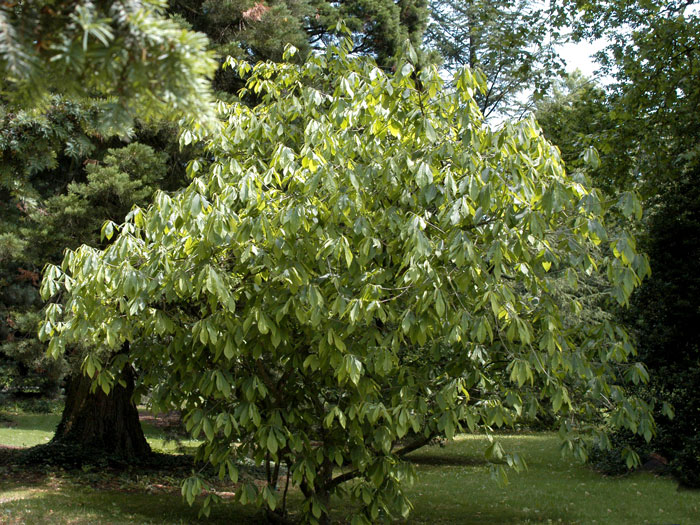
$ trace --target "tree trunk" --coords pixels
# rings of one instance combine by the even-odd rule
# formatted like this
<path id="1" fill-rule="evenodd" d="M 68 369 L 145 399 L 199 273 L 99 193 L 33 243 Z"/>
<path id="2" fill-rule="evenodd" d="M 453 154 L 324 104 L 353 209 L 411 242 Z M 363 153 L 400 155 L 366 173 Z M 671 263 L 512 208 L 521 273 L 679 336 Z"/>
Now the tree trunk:
<path id="1" fill-rule="evenodd" d="M 86 450 L 127 459 L 143 458 L 150 455 L 151 451 L 141 428 L 136 407 L 132 400 L 134 389 L 134 373 L 132 367 L 128 366 L 122 371 L 122 378 L 126 383 L 126 387 L 117 384 L 108 395 L 98 388 L 94 393 L 90 392 L 92 381 L 89 377 L 79 374 L 71 376 L 66 395 L 66 404 L 52 443 L 73 446 Z"/>

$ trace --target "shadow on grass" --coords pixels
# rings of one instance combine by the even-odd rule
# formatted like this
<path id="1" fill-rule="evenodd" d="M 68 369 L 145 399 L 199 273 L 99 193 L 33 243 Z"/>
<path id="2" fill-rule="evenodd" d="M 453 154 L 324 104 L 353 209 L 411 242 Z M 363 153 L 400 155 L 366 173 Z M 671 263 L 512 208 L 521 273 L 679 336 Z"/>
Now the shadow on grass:
<path id="1" fill-rule="evenodd" d="M 488 464 L 485 458 L 481 457 L 453 454 L 437 454 L 427 452 L 423 453 L 414 453 L 407 456 L 406 460 L 416 465 L 437 466 L 451 466 L 472 467 L 483 466 Z"/>
<path id="2" fill-rule="evenodd" d="M 9 428 L 15 431 L 31 431 L 54 432 L 60 420 L 60 416 L 53 414 L 33 414 L 11 415 L 5 414 L 5 419 L 0 422 L 0 428 Z"/>
<path id="3" fill-rule="evenodd" d="M 200 506 L 196 503 L 191 507 L 184 503 L 179 494 L 151 494 L 127 493 L 116 491 L 97 491 L 83 488 L 79 491 L 67 487 L 58 492 L 53 489 L 42 491 L 34 491 L 3 503 L 0 507 L 0 518 L 14 515 L 20 518 L 29 520 L 20 523 L 33 523 L 30 518 L 41 517 L 36 523 L 53 524 L 74 523 L 78 524 L 109 523 L 115 524 L 128 523 L 178 524 L 185 523 L 229 524 L 234 523 L 244 525 L 261 523 L 261 517 L 255 510 L 231 503 L 213 506 L 210 518 L 198 517 Z"/>

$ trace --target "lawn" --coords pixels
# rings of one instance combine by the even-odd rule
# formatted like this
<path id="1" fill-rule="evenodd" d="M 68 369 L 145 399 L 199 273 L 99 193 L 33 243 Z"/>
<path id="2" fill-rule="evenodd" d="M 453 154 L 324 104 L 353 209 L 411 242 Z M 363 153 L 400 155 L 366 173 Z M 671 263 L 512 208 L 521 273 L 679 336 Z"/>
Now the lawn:
<path id="1" fill-rule="evenodd" d="M 700 492 L 678 490 L 674 481 L 644 472 L 620 478 L 607 478 L 560 454 L 556 436 L 547 432 L 501 436 L 504 447 L 520 450 L 527 457 L 529 469 L 521 474 L 511 473 L 509 485 L 502 487 L 492 480 L 482 454 L 486 441 L 484 436 L 460 436 L 449 445 L 429 447 L 413 453 L 410 457 L 416 466 L 419 480 L 408 491 L 415 508 L 409 519 L 397 523 L 434 524 L 524 524 L 530 523 L 689 524 L 700 523 Z M 0 524 L 99 524 L 260 523 L 259 517 L 253 510 L 228 502 L 214 508 L 210 519 L 198 519 L 196 509 L 183 504 L 177 489 L 178 479 L 160 473 L 135 471 L 118 473 L 87 469 L 77 472 L 53 471 L 21 472 L 0 465 Z M 11 423 L 0 421 L 0 446 L 25 447 L 46 442 L 51 436 L 59 416 L 35 414 L 10 414 Z M 153 425 L 144 425 L 149 441 L 159 451 L 175 451 L 175 446 Z M 335 521 L 342 524 L 348 510 L 341 502 L 336 502 Z"/>

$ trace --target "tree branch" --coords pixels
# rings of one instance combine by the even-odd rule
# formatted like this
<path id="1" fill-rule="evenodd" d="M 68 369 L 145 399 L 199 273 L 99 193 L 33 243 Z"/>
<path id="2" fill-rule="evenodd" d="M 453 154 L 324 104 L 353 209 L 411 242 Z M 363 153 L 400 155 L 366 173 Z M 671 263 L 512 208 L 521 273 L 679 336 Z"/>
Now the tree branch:
<path id="1" fill-rule="evenodd" d="M 428 444 L 438 433 L 434 432 L 427 437 L 422 438 L 411 443 L 394 452 L 394 454 L 400 458 Z M 342 474 L 332 479 L 324 488 L 324 489 L 329 491 L 344 482 L 354 479 L 360 475 L 360 471 L 356 469 Z"/>

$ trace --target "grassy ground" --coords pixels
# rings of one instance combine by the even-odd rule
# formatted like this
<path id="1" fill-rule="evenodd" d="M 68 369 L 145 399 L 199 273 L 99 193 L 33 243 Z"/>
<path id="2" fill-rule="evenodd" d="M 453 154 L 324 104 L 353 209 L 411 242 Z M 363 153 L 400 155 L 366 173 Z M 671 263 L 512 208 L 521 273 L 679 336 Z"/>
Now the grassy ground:
<path id="1" fill-rule="evenodd" d="M 700 524 L 700 491 L 679 491 L 672 480 L 643 472 L 622 478 L 605 478 L 568 458 L 561 457 L 555 435 L 539 434 L 502 436 L 503 446 L 524 452 L 530 468 L 522 474 L 511 474 L 508 487 L 500 487 L 491 479 L 482 455 L 485 439 L 479 436 L 461 436 L 446 447 L 428 447 L 410 455 L 418 471 L 418 482 L 408 490 L 415 509 L 406 523 L 425 524 L 524 524 L 529 523 Z M 254 511 L 228 502 L 214 509 L 210 519 L 198 520 L 197 511 L 182 503 L 177 487 L 179 481 L 160 472 L 133 472 L 113 473 L 86 469 L 78 472 L 9 470 L 0 463 L 0 524 L 141 524 L 220 523 L 253 524 L 261 521 Z M 11 422 L 0 422 L 0 445 L 22 447 L 43 443 L 49 439 L 58 419 L 57 415 L 10 414 Z M 156 449 L 170 451 L 176 449 L 155 426 L 145 425 L 149 440 Z M 335 522 L 342 523 L 348 511 L 341 502 L 336 502 Z"/>
<path id="2" fill-rule="evenodd" d="M 657 477 L 650 473 L 640 473 L 620 478 L 604 477 L 569 458 L 561 458 L 556 436 L 549 434 L 502 436 L 504 447 L 522 451 L 528 460 L 527 472 L 509 475 L 510 484 L 502 488 L 491 481 L 487 468 L 480 459 L 485 439 L 478 436 L 461 436 L 453 443 L 443 448 L 432 448 L 413 453 L 413 460 L 418 464 L 419 482 L 408 491 L 415 506 L 410 523 L 467 523 L 471 524 L 520 523 L 540 523 L 673 524 L 700 524 L 700 491 L 678 491 L 673 480 Z"/>

